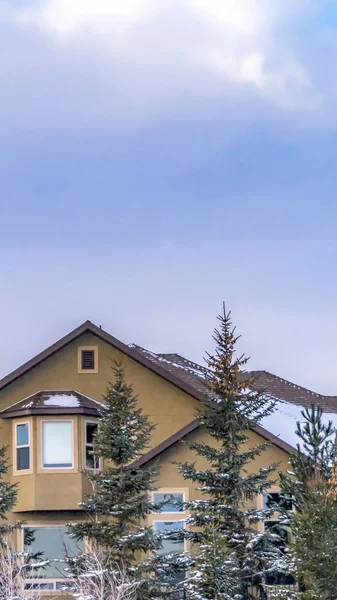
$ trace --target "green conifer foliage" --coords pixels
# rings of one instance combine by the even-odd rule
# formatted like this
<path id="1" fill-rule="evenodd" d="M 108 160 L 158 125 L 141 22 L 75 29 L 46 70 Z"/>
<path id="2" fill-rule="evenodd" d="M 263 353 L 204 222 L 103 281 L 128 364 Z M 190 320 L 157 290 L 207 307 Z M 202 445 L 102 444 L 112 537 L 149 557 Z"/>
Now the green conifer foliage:
<path id="1" fill-rule="evenodd" d="M 147 576 L 159 561 L 155 553 L 160 546 L 160 540 L 151 527 L 147 526 L 147 517 L 154 509 L 151 499 L 151 492 L 154 488 L 154 480 L 157 473 L 156 468 L 144 466 L 140 467 L 132 465 L 146 451 L 153 428 L 148 419 L 137 406 L 137 400 L 132 387 L 126 382 L 124 369 L 121 363 L 116 363 L 113 369 L 114 381 L 110 383 L 104 396 L 100 419 L 94 442 L 95 459 L 104 459 L 104 470 L 98 472 L 88 471 L 87 475 L 92 485 L 93 492 L 82 505 L 86 521 L 69 525 L 69 532 L 77 540 L 87 540 L 96 547 L 106 549 L 106 561 L 105 568 L 127 573 L 128 577 L 144 579 L 144 585 L 138 592 L 138 596 L 150 594 L 149 588 L 156 586 L 156 576 L 149 580 Z M 77 565 L 81 564 L 78 558 Z"/>
<path id="2" fill-rule="evenodd" d="M 337 598 L 337 509 L 335 480 L 333 476 L 336 459 L 336 431 L 331 421 L 323 420 L 323 410 L 316 405 L 302 411 L 303 421 L 297 423 L 297 433 L 299 440 L 296 452 L 290 458 L 290 469 L 288 473 L 280 474 L 282 493 L 292 497 L 295 511 L 284 510 L 282 518 L 285 526 L 290 527 L 292 540 L 287 556 L 288 570 L 293 572 L 299 584 L 300 592 L 296 597 L 302 600 L 332 600 Z"/>
<path id="3" fill-rule="evenodd" d="M 191 566 L 186 586 L 191 597 L 197 600 L 246 600 L 258 593 L 264 594 L 264 572 L 279 568 L 281 553 L 273 543 L 273 535 L 263 529 L 263 520 L 271 516 L 273 509 L 256 508 L 258 497 L 269 489 L 276 467 L 275 463 L 260 469 L 256 468 L 254 462 L 268 447 L 268 443 L 262 443 L 249 448 L 247 444 L 251 425 L 255 425 L 274 410 L 274 401 L 263 394 L 250 391 L 250 383 L 244 371 L 247 359 L 242 356 L 237 358 L 235 351 L 237 340 L 230 318 L 224 307 L 224 312 L 219 318 L 220 326 L 214 335 L 216 346 L 215 354 L 208 357 L 208 365 L 212 374 L 208 382 L 211 392 L 203 403 L 200 412 L 200 420 L 203 428 L 211 437 L 209 442 L 188 442 L 188 447 L 207 465 L 203 468 L 198 468 L 191 462 L 180 463 L 179 468 L 185 479 L 194 482 L 200 494 L 199 500 L 186 503 L 186 509 L 191 513 L 185 535 L 192 545 Z"/>

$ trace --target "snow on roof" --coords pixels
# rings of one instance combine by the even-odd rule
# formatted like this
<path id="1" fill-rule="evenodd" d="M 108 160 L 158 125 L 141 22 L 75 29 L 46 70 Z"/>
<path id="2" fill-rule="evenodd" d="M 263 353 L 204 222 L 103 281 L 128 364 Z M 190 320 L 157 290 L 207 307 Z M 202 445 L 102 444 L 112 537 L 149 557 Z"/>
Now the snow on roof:
<path id="1" fill-rule="evenodd" d="M 268 431 L 294 447 L 300 442 L 300 438 L 295 434 L 297 421 L 302 423 L 305 421 L 303 416 L 301 413 L 304 408 L 305 407 L 284 401 L 277 401 L 275 407 L 275 411 L 270 415 L 264 418 L 260 424 Z M 327 425 L 330 420 L 337 429 L 337 414 L 326 412 L 324 412 L 322 418 L 322 422 Z"/>
<path id="2" fill-rule="evenodd" d="M 79 399 L 75 395 L 71 394 L 55 394 L 42 401 L 44 406 L 56 406 L 65 408 L 76 407 L 80 406 Z"/>

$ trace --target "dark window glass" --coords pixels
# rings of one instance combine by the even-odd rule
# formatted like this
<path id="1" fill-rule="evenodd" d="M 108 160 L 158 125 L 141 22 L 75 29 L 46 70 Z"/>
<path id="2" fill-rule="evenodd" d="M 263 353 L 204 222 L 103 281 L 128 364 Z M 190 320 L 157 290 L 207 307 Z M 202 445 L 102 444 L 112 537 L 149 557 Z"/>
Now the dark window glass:
<path id="1" fill-rule="evenodd" d="M 286 496 L 278 492 L 271 492 L 264 495 L 264 502 L 265 508 L 272 508 L 273 505 L 276 505 L 285 509 L 286 510 L 292 510 L 293 506 L 292 500 L 290 496 Z"/>
<path id="2" fill-rule="evenodd" d="M 97 423 L 87 423 L 86 426 L 86 440 L 87 444 L 93 444 L 93 441 L 94 435 L 97 429 Z"/>
<path id="3" fill-rule="evenodd" d="M 30 579 L 60 579 L 64 576 L 66 576 L 65 565 L 59 561 L 63 559 L 67 556 L 75 556 L 83 550 L 83 542 L 77 542 L 67 534 L 66 526 L 57 526 L 55 527 L 36 527 L 33 531 L 30 527 L 24 529 L 25 552 L 32 553 L 39 552 L 43 553 L 42 559 L 48 559 L 52 562 L 44 568 L 32 569 L 29 573 Z M 45 589 L 55 589 L 53 588 L 42 588 Z"/>
<path id="4" fill-rule="evenodd" d="M 99 459 L 94 457 L 94 435 L 97 429 L 97 423 L 86 423 L 86 445 L 85 449 L 86 459 L 86 469 L 99 469 Z"/>
<path id="5" fill-rule="evenodd" d="M 30 468 L 30 448 L 28 447 L 20 447 L 18 448 L 17 449 L 17 470 L 26 470 Z"/>

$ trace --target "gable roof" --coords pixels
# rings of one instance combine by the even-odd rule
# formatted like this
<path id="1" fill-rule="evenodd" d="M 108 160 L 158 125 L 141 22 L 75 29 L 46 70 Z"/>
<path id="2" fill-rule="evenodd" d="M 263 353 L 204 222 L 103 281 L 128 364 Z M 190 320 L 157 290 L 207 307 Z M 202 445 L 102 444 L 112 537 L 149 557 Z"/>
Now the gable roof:
<path id="1" fill-rule="evenodd" d="M 85 322 L 31 359 L 0 380 L 0 391 L 31 370 L 38 365 L 52 356 L 57 352 L 71 343 L 87 332 L 91 333 L 117 349 L 127 356 L 131 358 L 145 367 L 197 399 L 201 400 L 205 397 L 186 381 L 183 380 L 160 365 L 150 360 L 142 353 L 135 348 L 125 344 L 101 328 L 86 320 Z"/>
<path id="2" fill-rule="evenodd" d="M 102 404 L 87 396 L 74 390 L 50 390 L 46 391 L 39 391 L 24 399 L 12 405 L 0 412 L 0 418 L 7 419 L 17 417 L 40 415 L 50 415 L 83 414 L 98 417 L 100 408 Z"/>
<path id="3" fill-rule="evenodd" d="M 266 371 L 262 370 L 260 371 L 251 371 L 243 374 L 243 377 L 252 379 L 251 388 L 256 391 L 261 391 L 275 398 L 288 403 L 303 407 L 315 404 L 320 405 L 325 412 L 337 414 L 337 396 L 328 396 L 319 394 Z M 206 378 L 211 372 L 206 366 L 202 366 L 185 358 L 178 354 L 156 354 L 141 347 L 133 344 L 132 347 L 136 349 L 150 360 L 164 368 L 172 375 L 178 377 L 190 386 L 194 388 L 197 393 L 207 394 L 207 383 Z"/>

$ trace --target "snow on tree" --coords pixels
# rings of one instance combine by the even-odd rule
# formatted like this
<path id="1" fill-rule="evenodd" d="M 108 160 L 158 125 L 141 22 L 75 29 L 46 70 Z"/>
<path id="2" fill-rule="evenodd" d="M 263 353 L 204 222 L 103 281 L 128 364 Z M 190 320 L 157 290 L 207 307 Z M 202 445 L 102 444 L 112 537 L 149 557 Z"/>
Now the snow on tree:
<path id="1" fill-rule="evenodd" d="M 0 600 L 27 600 L 32 598 L 32 594 L 30 590 L 25 590 L 25 580 L 35 565 L 41 571 L 45 562 L 41 562 L 41 553 L 33 553 L 19 552 L 15 547 L 16 538 L 16 533 L 22 530 L 23 522 L 10 523 L 7 518 L 8 514 L 13 511 L 17 501 L 17 484 L 13 484 L 8 481 L 8 462 L 6 458 L 7 448 L 5 445 L 0 448 Z M 27 536 L 28 544 L 33 541 L 33 531 L 28 531 Z"/>
<path id="2" fill-rule="evenodd" d="M 92 485 L 92 494 L 81 504 L 86 520 L 80 523 L 68 524 L 69 534 L 78 541 L 86 540 L 96 549 L 106 549 L 104 567 L 116 574 L 123 572 L 131 579 L 144 581 L 137 592 L 139 597 L 150 595 L 150 589 L 156 588 L 157 580 L 155 568 L 160 565 L 160 557 L 155 553 L 161 544 L 160 538 L 147 523 L 148 516 L 155 508 L 151 501 L 151 493 L 154 489 L 154 480 L 158 470 L 152 466 L 133 467 L 134 462 L 141 457 L 149 444 L 151 433 L 154 428 L 137 404 L 137 398 L 133 391 L 133 387 L 126 382 L 124 369 L 121 363 L 116 363 L 113 370 L 115 380 L 108 387 L 104 396 L 98 427 L 94 441 L 94 450 L 95 460 L 104 459 L 104 471 L 88 471 L 87 475 Z M 84 556 L 80 556 L 70 565 L 73 572 L 81 572 Z"/>
<path id="3" fill-rule="evenodd" d="M 212 373 L 207 384 L 211 390 L 201 406 L 199 418 L 204 431 L 211 435 L 211 441 L 198 442 L 192 441 L 187 443 L 188 448 L 201 459 L 204 466 L 198 468 L 191 462 L 180 463 L 179 468 L 185 479 L 192 481 L 196 485 L 201 497 L 196 501 L 187 502 L 184 508 L 190 512 L 184 536 L 192 543 L 189 575 L 186 580 L 186 587 L 191 598 L 210 600 L 245 600 L 256 597 L 256 592 L 264 594 L 264 574 L 280 568 L 282 561 L 281 552 L 274 543 L 279 537 L 263 529 L 263 521 L 273 515 L 274 508 L 256 508 L 258 497 L 270 488 L 277 464 L 273 464 L 261 469 L 255 467 L 255 461 L 268 447 L 268 443 L 262 443 L 248 448 L 250 426 L 257 424 L 274 410 L 274 401 L 261 393 L 250 391 L 250 383 L 244 370 L 247 360 L 244 356 L 237 357 L 235 349 L 238 340 L 232 327 L 230 315 L 224 308 L 223 315 L 219 317 L 220 327 L 214 334 L 216 348 L 214 356 L 208 355 L 207 363 Z"/>
<path id="4" fill-rule="evenodd" d="M 287 510 L 287 506 L 283 509 L 281 517 L 285 527 L 289 527 L 291 531 L 291 542 L 287 555 L 287 569 L 294 574 L 301 590 L 297 597 L 303 600 L 329 600 L 337 598 L 337 512 L 335 471 L 336 463 L 336 431 L 331 421 L 325 424 L 322 419 L 323 411 L 318 405 L 302 410 L 303 422 L 298 422 L 296 432 L 299 438 L 296 451 L 290 458 L 290 469 L 288 473 L 280 473 L 282 493 L 291 498 L 294 510 Z"/>
<path id="5" fill-rule="evenodd" d="M 100 548 L 96 548 L 89 546 L 83 558 L 82 567 L 81 571 L 76 574 L 71 583 L 71 590 L 73 597 L 79 600 L 137 600 L 137 593 L 140 583 L 131 578 L 124 571 L 112 571 L 105 566 L 114 560 L 109 561 L 108 552 Z"/>

